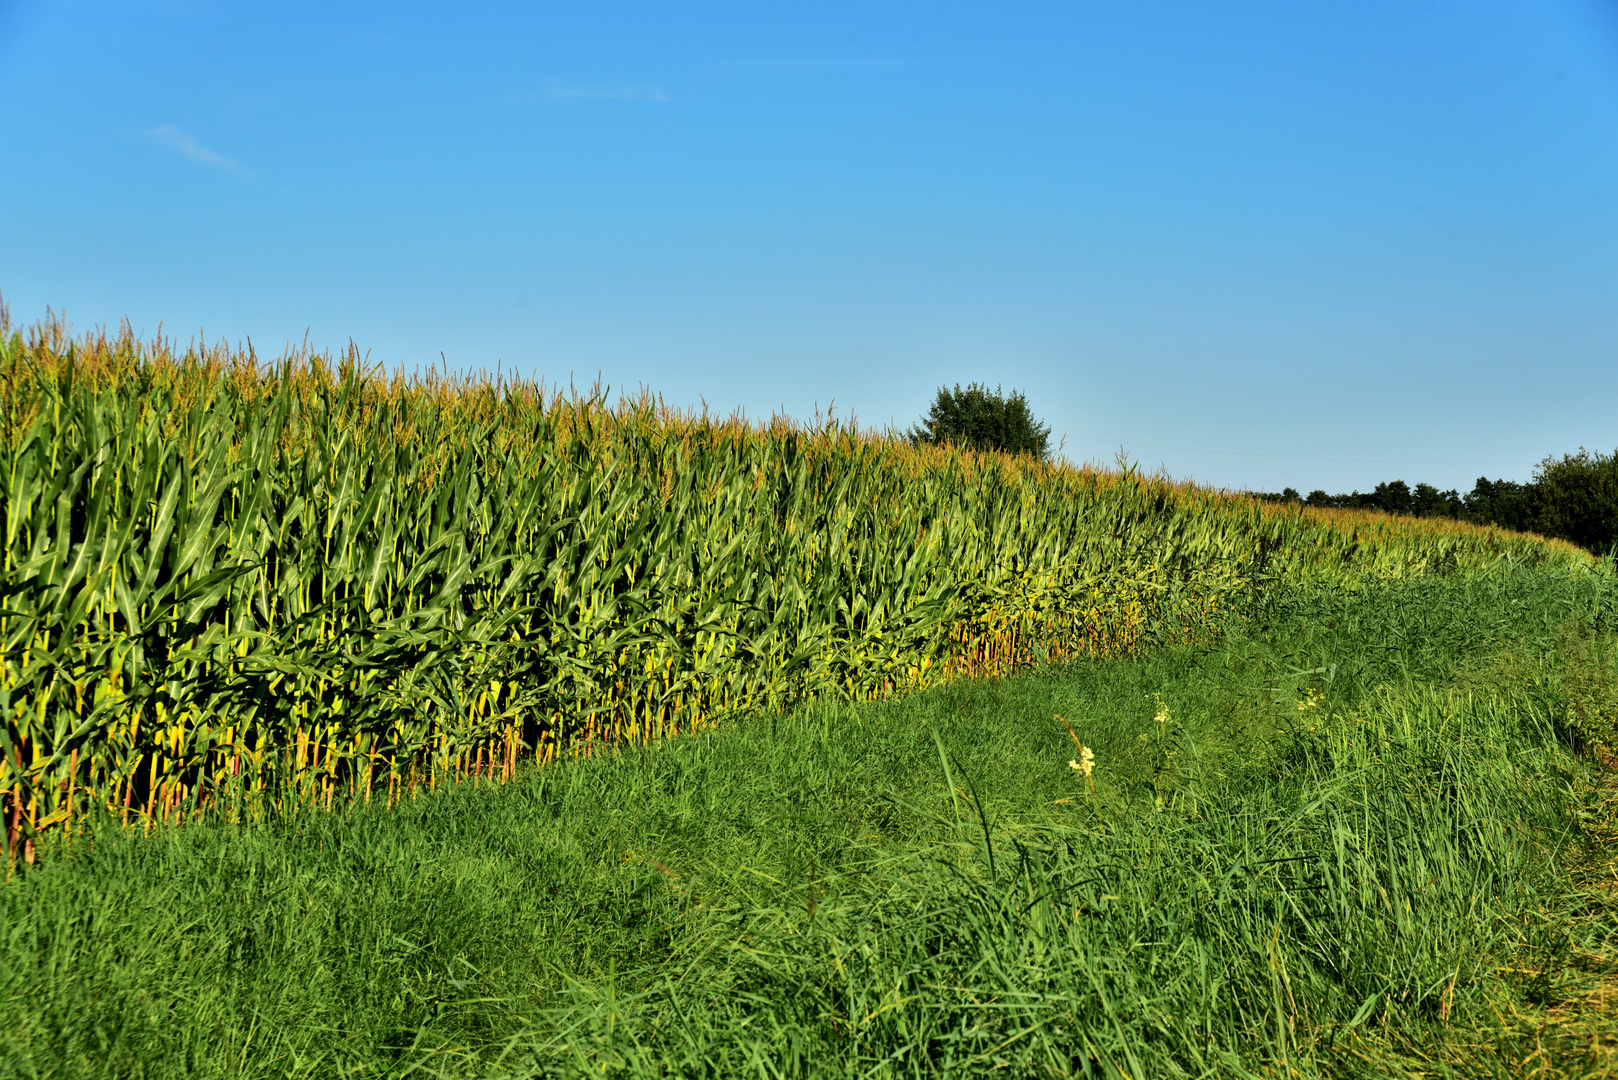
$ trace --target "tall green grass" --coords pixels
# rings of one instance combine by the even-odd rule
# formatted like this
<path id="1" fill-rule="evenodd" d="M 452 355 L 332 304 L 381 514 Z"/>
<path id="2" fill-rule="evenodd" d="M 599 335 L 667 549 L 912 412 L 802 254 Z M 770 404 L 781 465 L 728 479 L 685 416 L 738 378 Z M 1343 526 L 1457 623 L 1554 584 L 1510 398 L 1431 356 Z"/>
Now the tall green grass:
<path id="1" fill-rule="evenodd" d="M 137 836 L 113 823 L 69 839 L 0 888 L 0 1073 L 22 1077 L 385 1076 L 1433 1076 L 1600 1075 L 1604 1022 L 1557 1035 L 1546 1010 L 1571 1010 L 1612 962 L 1613 905 L 1570 884 L 1604 811 L 1589 758 L 1618 699 L 1617 593 L 1604 573 L 1507 569 L 1273 594 L 1207 644 L 1168 646 L 1129 659 L 1083 659 L 1002 681 L 962 680 L 887 703 L 825 703 L 518 774 L 509 784 L 455 784 L 394 807 L 352 805 L 234 826 L 208 822 Z M 1095 756 L 1093 790 L 1068 763 L 1077 752 L 1060 715 Z"/>
<path id="2" fill-rule="evenodd" d="M 452 776 L 511 777 L 518 762 L 699 729 L 731 714 L 879 697 L 1065 657 L 1111 655 L 1202 634 L 1269 581 L 1365 581 L 1511 562 L 1575 566 L 1590 560 L 1574 549 L 1500 531 L 1291 512 L 1131 473 L 1117 475 L 910 445 L 837 426 L 756 425 L 671 413 L 646 396 L 611 405 L 598 394 L 559 395 L 519 380 L 387 379 L 350 354 L 260 363 L 251 352 L 139 342 L 130 332 L 72 338 L 58 322 L 22 329 L 0 324 L 0 461 L 5 548 L 0 575 L 0 797 L 13 856 L 93 808 L 143 823 L 189 819 L 211 805 L 238 818 L 352 798 L 392 801 Z"/>

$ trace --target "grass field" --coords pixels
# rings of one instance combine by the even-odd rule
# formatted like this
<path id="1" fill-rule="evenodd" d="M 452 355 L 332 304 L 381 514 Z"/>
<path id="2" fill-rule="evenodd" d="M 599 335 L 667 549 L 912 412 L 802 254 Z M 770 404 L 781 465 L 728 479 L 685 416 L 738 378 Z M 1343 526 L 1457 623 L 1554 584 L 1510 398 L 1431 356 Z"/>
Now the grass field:
<path id="1" fill-rule="evenodd" d="M 1002 680 L 961 680 L 895 701 L 812 705 L 602 757 L 521 769 L 509 783 L 453 783 L 394 806 L 347 804 L 242 825 L 199 823 L 141 831 L 91 824 L 0 888 L 0 1074 L 19 1077 L 558 1076 L 1609 1076 L 1618 1062 L 1618 911 L 1613 902 L 1613 797 L 1597 758 L 1618 714 L 1618 592 L 1608 571 L 1500 566 L 1491 571 L 1274 591 L 1201 645 L 1166 645 L 1131 657 L 1079 660 Z M 1093 752 L 1093 787 L 1082 774 L 1076 739 Z"/>

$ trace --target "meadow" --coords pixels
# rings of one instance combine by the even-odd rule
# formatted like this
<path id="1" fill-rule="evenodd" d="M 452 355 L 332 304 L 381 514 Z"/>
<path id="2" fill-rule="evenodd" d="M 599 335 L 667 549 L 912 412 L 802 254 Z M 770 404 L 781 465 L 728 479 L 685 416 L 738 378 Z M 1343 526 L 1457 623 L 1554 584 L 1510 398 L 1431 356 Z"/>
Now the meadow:
<path id="1" fill-rule="evenodd" d="M 509 381 L 383 378 L 356 355 L 259 361 L 249 353 L 87 334 L 49 323 L 0 333 L 0 448 L 7 457 L 0 679 L 9 866 L 0 901 L 0 1072 L 21 1077 L 478 1076 L 1598 1076 L 1614 1071 L 1614 861 L 1618 582 L 1610 562 L 1541 538 L 1450 522 L 1279 506 L 1153 477 L 928 448 L 835 425 L 747 424 Z"/>
<path id="2" fill-rule="evenodd" d="M 196 823 L 142 833 L 107 819 L 58 859 L 18 874 L 0 892 L 0 1068 L 12 1076 L 1131 1076 L 1610 1076 L 1618 1050 L 1609 996 L 1614 987 L 1613 792 L 1582 744 L 1618 705 L 1612 581 L 1598 576 L 1503 569 L 1467 578 L 1431 576 L 1354 590 L 1297 590 L 1229 623 L 1216 641 L 1107 660 L 1081 659 L 1001 680 L 962 680 L 891 702 L 813 705 L 647 746 L 524 770 L 507 783 L 465 782 L 390 807 L 355 803 L 258 824 Z M 1082 756 L 1060 715 L 1093 753 L 1092 785 L 1070 764 Z"/>

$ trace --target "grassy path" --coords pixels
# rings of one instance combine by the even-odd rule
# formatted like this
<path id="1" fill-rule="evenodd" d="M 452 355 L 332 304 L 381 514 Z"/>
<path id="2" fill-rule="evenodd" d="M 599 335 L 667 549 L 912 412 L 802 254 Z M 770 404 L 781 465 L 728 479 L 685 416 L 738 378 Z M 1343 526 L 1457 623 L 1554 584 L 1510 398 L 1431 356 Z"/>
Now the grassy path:
<path id="1" fill-rule="evenodd" d="M 1607 1075 L 1614 1030 L 1613 802 L 1588 748 L 1618 717 L 1618 596 L 1607 578 L 1521 571 L 1277 600 L 1214 644 L 947 688 L 881 706 L 825 707 L 525 775 L 507 785 L 461 785 L 392 809 L 357 807 L 246 830 L 195 826 L 145 838 L 105 832 L 0 887 L 0 1074 L 23 1077 L 712 1075 L 725 1076 L 1133 1075 Z M 1093 788 L 1069 764 L 1081 754 L 1059 715 L 1094 756 Z"/>

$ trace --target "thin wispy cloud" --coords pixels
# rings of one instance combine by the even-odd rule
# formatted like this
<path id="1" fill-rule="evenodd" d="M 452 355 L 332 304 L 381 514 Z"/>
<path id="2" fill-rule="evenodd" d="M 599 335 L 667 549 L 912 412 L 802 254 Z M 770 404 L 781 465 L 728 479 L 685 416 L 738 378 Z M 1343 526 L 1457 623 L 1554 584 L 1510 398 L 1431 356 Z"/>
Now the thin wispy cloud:
<path id="1" fill-rule="evenodd" d="M 171 125 L 165 125 L 143 132 L 144 138 L 148 141 L 171 150 L 186 158 L 223 170 L 243 174 L 248 171 L 239 163 L 203 146 L 187 133 Z"/>
<path id="2" fill-rule="evenodd" d="M 796 59 L 755 60 L 739 63 L 735 66 L 743 70 L 761 71 L 775 73 L 806 73 L 837 70 L 886 69 L 909 66 L 910 61 L 889 59 L 819 58 L 802 58 Z"/>
<path id="3" fill-rule="evenodd" d="M 636 101 L 665 102 L 671 100 L 670 94 L 655 85 L 629 84 L 619 85 L 584 85 L 551 83 L 529 99 L 555 103 L 562 103 L 578 101 Z"/>

